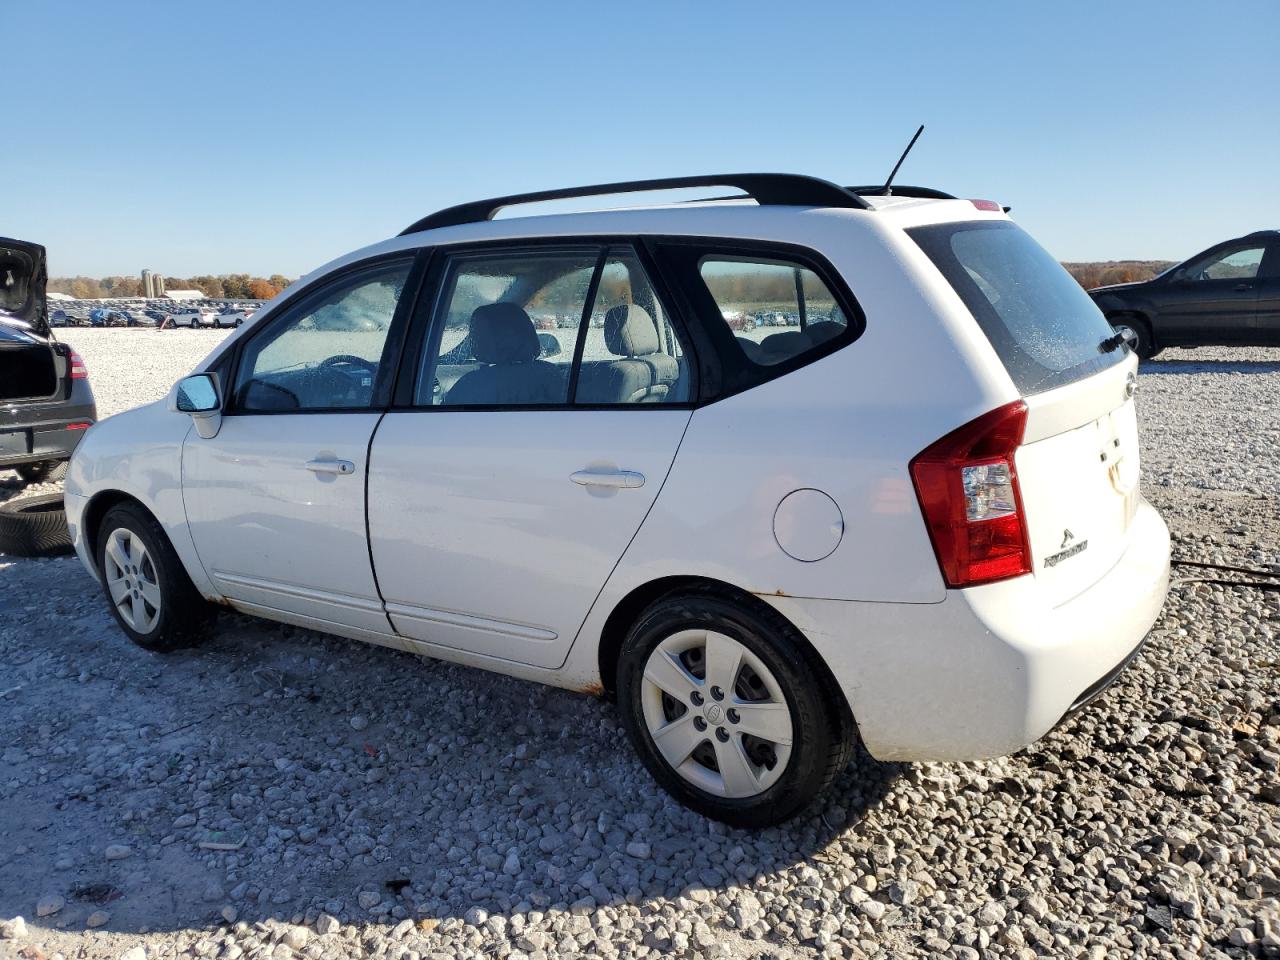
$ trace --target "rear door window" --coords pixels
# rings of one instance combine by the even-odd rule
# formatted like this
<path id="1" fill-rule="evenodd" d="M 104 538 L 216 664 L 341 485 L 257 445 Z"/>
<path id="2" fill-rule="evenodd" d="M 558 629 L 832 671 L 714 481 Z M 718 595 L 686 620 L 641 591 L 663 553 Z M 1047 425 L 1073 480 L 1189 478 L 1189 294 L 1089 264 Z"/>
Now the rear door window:
<path id="1" fill-rule="evenodd" d="M 1089 296 L 1061 265 L 1018 226 L 1007 221 L 941 223 L 906 231 L 942 273 L 979 324 L 1019 391 L 1025 396 L 1074 382 L 1124 360 L 1124 350 L 1103 351 L 1100 345 L 1115 333 Z"/>

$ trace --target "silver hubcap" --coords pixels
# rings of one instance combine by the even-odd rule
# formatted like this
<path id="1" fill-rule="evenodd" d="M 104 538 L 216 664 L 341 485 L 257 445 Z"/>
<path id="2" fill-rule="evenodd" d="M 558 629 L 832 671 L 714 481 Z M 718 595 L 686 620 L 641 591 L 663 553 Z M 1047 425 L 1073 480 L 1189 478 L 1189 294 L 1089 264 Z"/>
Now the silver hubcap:
<path id="1" fill-rule="evenodd" d="M 645 724 L 658 751 L 679 775 L 702 790 L 727 798 L 745 798 L 764 792 L 780 778 L 791 754 L 793 730 L 789 707 L 780 685 L 762 661 L 745 646 L 724 634 L 702 630 L 684 630 L 665 639 L 651 652 L 644 669 L 641 693 Z"/>
<path id="2" fill-rule="evenodd" d="M 110 598 L 126 624 L 139 633 L 148 633 L 155 628 L 160 616 L 161 596 L 154 564 L 141 540 L 127 529 L 119 528 L 109 534 L 105 554 L 104 573 Z"/>
<path id="3" fill-rule="evenodd" d="M 1116 324 L 1113 328 L 1117 333 L 1124 337 L 1127 342 L 1132 348 L 1136 350 L 1138 343 L 1138 338 L 1136 333 L 1133 328 L 1126 324 Z"/>

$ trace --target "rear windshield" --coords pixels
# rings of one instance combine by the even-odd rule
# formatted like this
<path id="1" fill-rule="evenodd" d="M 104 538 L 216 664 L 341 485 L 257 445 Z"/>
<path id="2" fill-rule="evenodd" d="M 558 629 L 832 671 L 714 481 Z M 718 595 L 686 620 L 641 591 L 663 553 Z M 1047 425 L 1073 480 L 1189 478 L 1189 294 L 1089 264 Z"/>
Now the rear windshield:
<path id="1" fill-rule="evenodd" d="M 907 231 L 950 283 L 984 331 L 1019 391 L 1025 395 L 1072 383 L 1122 361 L 1126 351 L 1103 352 L 1099 345 L 1115 332 L 1084 290 L 1052 256 L 1016 225 L 1008 221 L 939 223 Z"/>

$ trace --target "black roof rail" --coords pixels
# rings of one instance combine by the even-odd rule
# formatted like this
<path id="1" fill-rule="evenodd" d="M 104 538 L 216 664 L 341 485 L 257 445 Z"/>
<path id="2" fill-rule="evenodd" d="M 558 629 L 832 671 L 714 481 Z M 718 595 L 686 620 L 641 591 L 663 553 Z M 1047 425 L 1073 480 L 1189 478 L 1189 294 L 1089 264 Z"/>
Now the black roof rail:
<path id="1" fill-rule="evenodd" d="M 772 173 L 739 173 L 619 182 L 519 194 L 470 202 L 440 210 L 417 221 L 402 232 L 401 236 L 436 228 L 491 220 L 504 207 L 520 204 L 614 194 L 711 186 L 729 186 L 738 188 L 761 205 L 783 205 L 869 209 L 870 205 L 855 193 L 830 181 L 805 175 Z"/>
<path id="2" fill-rule="evenodd" d="M 872 186 L 852 186 L 845 188 L 856 194 L 864 196 L 881 196 L 890 195 L 896 197 L 902 197 L 928 199 L 959 199 L 955 196 L 933 188 L 916 186 L 908 186 L 892 185 L 891 193 L 886 194 L 883 184 Z"/>

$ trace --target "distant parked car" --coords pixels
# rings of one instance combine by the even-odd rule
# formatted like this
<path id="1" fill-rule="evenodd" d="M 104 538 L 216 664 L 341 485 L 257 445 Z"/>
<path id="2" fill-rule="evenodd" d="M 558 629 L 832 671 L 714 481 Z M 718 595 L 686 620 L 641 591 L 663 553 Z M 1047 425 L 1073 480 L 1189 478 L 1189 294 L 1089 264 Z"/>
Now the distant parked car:
<path id="1" fill-rule="evenodd" d="M 212 325 L 217 328 L 238 327 L 244 323 L 253 313 L 253 309 L 246 309 L 235 307 L 224 307 L 213 316 Z"/>
<path id="2" fill-rule="evenodd" d="M 216 315 L 212 310 L 199 308 L 184 308 L 173 311 L 170 315 L 171 326 L 180 327 L 200 328 L 214 325 L 214 319 Z"/>
<path id="3" fill-rule="evenodd" d="M 147 311 L 133 310 L 124 310 L 116 312 L 117 317 L 121 318 L 125 326 L 135 327 L 140 326 L 152 327 L 157 325 L 157 322 Z"/>
<path id="4" fill-rule="evenodd" d="M 1280 230 L 1263 230 L 1215 246 L 1147 281 L 1099 287 L 1088 292 L 1117 331 L 1125 335 L 1141 358 L 1153 357 L 1166 347 L 1214 345 L 1280 346 Z"/>

